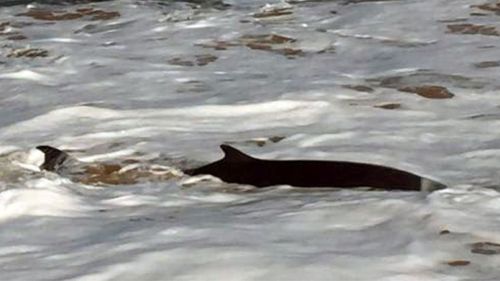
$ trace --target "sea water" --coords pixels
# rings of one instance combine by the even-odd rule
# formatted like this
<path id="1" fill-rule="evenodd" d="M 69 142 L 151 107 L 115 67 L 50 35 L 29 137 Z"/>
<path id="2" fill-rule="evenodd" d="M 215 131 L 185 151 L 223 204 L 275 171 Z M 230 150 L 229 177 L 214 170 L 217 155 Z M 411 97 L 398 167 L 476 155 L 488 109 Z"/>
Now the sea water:
<path id="1" fill-rule="evenodd" d="M 498 192 L 500 153 L 500 50 L 500 10 L 495 1 L 482 0 L 334 1 L 260 1 L 190 2 L 122 0 L 54 6 L 54 1 L 5 1 L 0 13 L 0 280 L 385 280 L 498 280 L 500 276 L 500 196 Z M 269 159 L 343 160 L 381 164 L 406 170 L 446 183 L 449 188 L 431 193 L 295 188 L 284 186 L 261 189 L 221 182 L 213 178 L 190 178 L 179 172 L 223 157 L 218 145 L 228 143 L 251 155 Z M 139 165 L 148 171 L 178 171 L 160 180 L 147 174 L 125 183 L 88 181 L 38 170 L 44 156 L 33 148 L 43 144 L 63 149 L 90 166 L 110 162 L 124 167 Z"/>

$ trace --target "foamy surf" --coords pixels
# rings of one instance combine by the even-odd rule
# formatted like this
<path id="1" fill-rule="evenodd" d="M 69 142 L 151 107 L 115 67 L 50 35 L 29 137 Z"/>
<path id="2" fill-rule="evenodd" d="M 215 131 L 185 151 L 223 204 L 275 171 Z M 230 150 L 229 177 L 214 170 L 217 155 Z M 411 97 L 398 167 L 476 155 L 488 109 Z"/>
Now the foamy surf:
<path id="1" fill-rule="evenodd" d="M 498 8 L 493 1 L 480 0 L 434 1 L 290 1 L 286 3 L 255 1 L 202 2 L 140 1 L 106 1 L 52 6 L 41 0 L 27 6 L 27 1 L 2 1 L 0 12 L 0 85 L 0 280 L 271 280 L 497 280 L 500 243 L 498 216 L 498 116 L 499 94 Z M 258 158 L 281 160 L 296 159 L 358 161 L 398 167 L 446 183 L 450 188 L 429 193 L 302 189 L 282 185 L 258 190 L 250 186 L 224 183 L 212 177 L 189 177 L 177 171 L 204 165 L 222 157 L 218 145 L 228 143 Z M 63 149 L 93 169 L 91 176 L 82 182 L 77 166 L 68 174 L 39 171 L 41 156 L 31 149 L 44 144 Z"/>

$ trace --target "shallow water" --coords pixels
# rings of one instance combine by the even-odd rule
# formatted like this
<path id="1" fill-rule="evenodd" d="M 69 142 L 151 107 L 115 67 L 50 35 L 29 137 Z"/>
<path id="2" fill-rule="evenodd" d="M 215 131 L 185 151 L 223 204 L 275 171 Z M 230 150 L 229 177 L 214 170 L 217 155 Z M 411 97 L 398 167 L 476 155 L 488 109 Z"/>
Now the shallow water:
<path id="1" fill-rule="evenodd" d="M 498 175 L 500 108 L 499 15 L 494 1 L 306 1 L 274 2 L 237 0 L 199 6 L 193 3 L 125 0 L 73 5 L 13 5 L 0 8 L 0 219 L 0 280 L 449 280 L 498 280 L 500 251 Z M 198 180 L 177 174 L 164 180 L 145 177 L 127 184 L 102 184 L 36 171 L 41 157 L 32 149 L 43 143 L 67 150 L 86 163 L 128 163 L 132 160 L 152 169 L 178 169 L 202 164 L 221 158 L 220 143 L 229 143 L 254 156 L 273 159 L 313 159 L 363 161 L 401 168 L 444 182 L 450 188 L 429 194 L 410 192 L 370 192 L 358 190 L 308 190 L 277 186 L 256 191 L 250 187 L 225 184 L 212 179 Z"/>

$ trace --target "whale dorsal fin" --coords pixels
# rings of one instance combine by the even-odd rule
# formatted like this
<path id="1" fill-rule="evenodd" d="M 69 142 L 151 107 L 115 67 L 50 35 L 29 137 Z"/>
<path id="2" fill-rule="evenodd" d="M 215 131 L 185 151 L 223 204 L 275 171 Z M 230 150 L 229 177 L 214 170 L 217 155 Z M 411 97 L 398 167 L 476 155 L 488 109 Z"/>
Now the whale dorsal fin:
<path id="1" fill-rule="evenodd" d="M 50 146 L 44 146 L 37 146 L 36 148 L 44 153 L 45 158 L 43 164 L 39 166 L 41 169 L 49 171 L 56 171 L 57 169 L 69 156 L 68 154 L 60 150 Z"/>
<path id="2" fill-rule="evenodd" d="M 225 154 L 223 159 L 224 161 L 233 162 L 247 162 L 255 160 L 256 159 L 240 151 L 233 147 L 228 145 L 223 144 L 219 146 Z"/>

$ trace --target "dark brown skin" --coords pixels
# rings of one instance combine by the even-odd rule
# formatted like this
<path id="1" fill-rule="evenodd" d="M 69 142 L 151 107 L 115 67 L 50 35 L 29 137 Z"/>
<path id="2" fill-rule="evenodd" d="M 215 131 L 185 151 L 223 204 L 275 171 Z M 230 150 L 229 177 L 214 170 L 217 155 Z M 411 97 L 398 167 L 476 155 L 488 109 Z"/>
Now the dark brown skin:
<path id="1" fill-rule="evenodd" d="M 369 187 L 388 190 L 421 190 L 423 178 L 414 174 L 392 168 L 370 164 L 335 161 L 285 160 L 281 161 L 256 159 L 243 153 L 228 145 L 220 145 L 225 154 L 224 158 L 202 167 L 185 171 L 186 174 L 193 175 L 208 174 L 217 177 L 226 182 L 253 185 L 257 187 L 262 187 L 276 185 L 289 185 L 299 187 L 336 187 L 340 188 Z"/>

